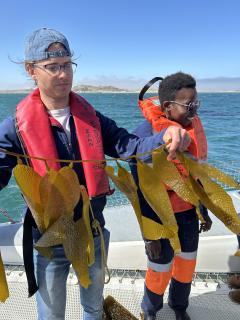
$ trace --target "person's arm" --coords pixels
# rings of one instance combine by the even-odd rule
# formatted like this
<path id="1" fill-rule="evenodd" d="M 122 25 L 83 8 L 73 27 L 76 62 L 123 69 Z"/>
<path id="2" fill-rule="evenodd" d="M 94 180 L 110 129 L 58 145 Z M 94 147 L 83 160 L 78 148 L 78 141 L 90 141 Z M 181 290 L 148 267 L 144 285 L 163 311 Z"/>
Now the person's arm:
<path id="1" fill-rule="evenodd" d="M 187 148 L 190 142 L 189 137 L 185 130 L 177 127 L 170 127 L 165 130 L 165 129 L 159 133 L 150 137 L 140 138 L 133 134 L 130 134 L 126 129 L 118 127 L 114 121 L 102 115 L 101 113 L 97 112 L 100 122 L 102 131 L 102 135 L 104 148 L 104 152 L 108 155 L 114 157 L 128 157 L 135 154 L 141 154 L 155 149 L 171 139 L 173 140 L 169 146 L 169 152 L 168 159 L 171 160 L 175 155 L 176 150 L 182 151 L 183 148 Z M 146 161 L 146 160 L 151 158 L 151 156 L 147 155 L 141 158 Z"/>
<path id="2" fill-rule="evenodd" d="M 11 118 L 7 118 L 1 123 L 0 124 L 0 148 L 10 151 L 18 153 L 22 153 L 17 136 L 15 128 L 14 120 Z M 0 190 L 4 188 L 8 183 L 11 177 L 12 173 L 12 169 L 16 166 L 17 162 L 17 161 L 16 157 L 7 155 L 5 153 L 1 152 L 0 153 Z"/>

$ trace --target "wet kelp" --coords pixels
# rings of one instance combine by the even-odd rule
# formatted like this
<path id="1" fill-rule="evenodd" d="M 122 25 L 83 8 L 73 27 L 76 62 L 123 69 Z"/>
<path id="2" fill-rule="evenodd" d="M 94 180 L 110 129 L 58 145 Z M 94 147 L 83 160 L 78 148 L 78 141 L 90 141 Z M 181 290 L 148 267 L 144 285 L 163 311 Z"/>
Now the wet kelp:
<path id="1" fill-rule="evenodd" d="M 230 187 L 234 188 L 239 189 L 240 185 L 233 179 L 219 170 L 210 165 L 206 163 L 199 163 L 184 155 L 179 153 L 178 158 L 187 170 L 189 175 L 189 180 L 192 187 L 195 193 L 205 207 L 206 207 L 220 220 L 221 220 L 228 229 L 237 234 L 240 233 L 240 220 L 234 206 L 231 198 L 229 195 L 217 182 L 221 182 Z"/>
<path id="2" fill-rule="evenodd" d="M 63 245 L 66 256 L 72 264 L 75 270 L 81 285 L 86 288 L 91 282 L 89 277 L 88 268 L 94 261 L 94 243 L 90 225 L 89 208 L 90 203 L 84 186 L 80 185 L 76 174 L 70 166 L 63 167 L 58 171 L 48 170 L 45 176 L 41 177 L 30 167 L 19 163 L 13 170 L 16 181 L 31 211 L 39 230 L 42 234 L 42 236 L 35 245 L 36 249 L 43 255 L 51 259 L 51 247 L 57 245 Z M 83 203 L 82 217 L 75 222 L 73 219 L 74 209 L 80 199 Z"/>
<path id="3" fill-rule="evenodd" d="M 107 166 L 106 171 L 109 176 L 118 188 L 127 196 L 133 207 L 143 236 L 148 239 L 153 240 L 163 238 L 168 238 L 176 254 L 180 249 L 180 245 L 177 232 L 178 228 L 171 204 L 167 192 L 168 189 L 174 190 L 180 198 L 196 207 L 199 219 L 204 223 L 204 219 L 200 213 L 199 208 L 200 202 L 204 205 L 234 233 L 240 233 L 240 220 L 235 209 L 231 198 L 225 190 L 217 182 L 221 182 L 231 187 L 238 189 L 240 186 L 236 181 L 216 168 L 206 163 L 201 163 L 188 157 L 188 156 L 178 152 L 177 159 L 171 162 L 167 160 L 167 154 L 162 147 L 152 152 L 152 164 L 146 164 L 137 158 L 137 164 L 139 183 L 139 187 L 145 198 L 148 203 L 158 216 L 162 224 L 157 223 L 145 217 L 140 208 L 137 192 L 137 187 L 130 173 L 117 162 L 117 174 L 114 173 L 114 168 Z"/>
<path id="4" fill-rule="evenodd" d="M 139 154 L 136 158 L 139 180 L 139 187 L 147 201 L 160 219 L 162 224 L 156 222 L 146 217 L 139 204 L 138 189 L 131 174 L 116 161 L 117 165 L 117 174 L 112 166 L 105 166 L 106 172 L 118 188 L 127 196 L 133 207 L 139 225 L 144 238 L 152 240 L 163 238 L 168 238 L 176 254 L 181 251 L 178 235 L 178 228 L 174 214 L 168 195 L 167 190 L 171 189 L 180 197 L 194 206 L 198 209 L 200 202 L 214 214 L 234 233 L 240 233 L 240 222 L 230 196 L 225 191 L 219 184 L 219 181 L 233 188 L 239 189 L 239 184 L 230 177 L 214 167 L 206 163 L 200 163 L 181 153 L 177 153 L 177 159 L 172 162 L 167 161 L 167 155 L 163 147 L 152 152 L 152 165 L 146 164 L 139 159 Z M 63 245 L 66 256 L 72 264 L 81 285 L 86 288 L 91 284 L 88 269 L 94 262 L 94 244 L 92 232 L 92 228 L 96 229 L 101 236 L 102 258 L 102 263 L 106 263 L 105 247 L 99 223 L 94 217 L 88 195 L 85 187 L 81 185 L 71 163 L 57 171 L 47 168 L 47 173 L 42 177 L 36 173 L 33 169 L 19 160 L 23 155 L 9 153 L 18 158 L 18 164 L 13 170 L 16 181 L 31 211 L 38 228 L 42 235 L 35 245 L 42 255 L 51 258 L 52 251 L 51 247 L 57 245 Z M 0 301 L 5 301 L 9 294 L 3 264 L 0 257 Z M 75 222 L 73 218 L 75 206 L 82 201 L 82 217 Z M 92 214 L 92 225 L 90 225 L 90 214 Z M 198 211 L 199 219 L 204 219 Z M 69 162 L 67 159 L 59 161 Z"/>
<path id="5" fill-rule="evenodd" d="M 1 253 L 0 255 L 0 302 L 5 302 L 6 300 L 9 296 L 9 292 L 5 274 L 4 267 L 2 260 Z"/>
<path id="6" fill-rule="evenodd" d="M 180 244 L 177 235 L 178 228 L 176 223 L 168 196 L 164 187 L 160 184 L 155 185 L 158 190 L 152 189 L 152 181 L 154 181 L 151 176 L 151 168 L 144 164 L 139 162 L 140 170 L 144 180 L 143 184 L 145 188 L 142 189 L 143 193 L 147 193 L 148 189 L 150 191 L 149 193 L 153 196 L 155 201 L 148 200 L 152 203 L 154 202 L 158 210 L 156 212 L 159 216 L 161 220 L 166 223 L 162 225 L 144 216 L 144 215 L 141 211 L 137 191 L 137 187 L 131 174 L 117 162 L 118 171 L 116 175 L 114 173 L 114 168 L 107 165 L 105 169 L 108 175 L 119 189 L 127 196 L 132 205 L 138 221 L 143 237 L 147 239 L 156 240 L 162 238 L 169 238 L 175 251 L 178 252 L 180 251 Z M 162 201 L 159 201 L 157 198 L 160 193 L 162 197 Z M 163 198 L 165 201 L 164 203 Z"/>

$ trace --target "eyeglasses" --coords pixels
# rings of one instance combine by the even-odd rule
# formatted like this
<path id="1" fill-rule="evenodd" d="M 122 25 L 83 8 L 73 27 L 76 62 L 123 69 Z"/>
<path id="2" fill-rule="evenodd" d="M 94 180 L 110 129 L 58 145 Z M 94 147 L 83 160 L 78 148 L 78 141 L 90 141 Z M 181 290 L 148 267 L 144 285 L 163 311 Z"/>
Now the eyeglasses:
<path id="1" fill-rule="evenodd" d="M 66 73 L 70 73 L 70 72 L 74 73 L 76 71 L 77 65 L 76 63 L 72 62 L 68 62 L 63 64 L 59 64 L 53 63 L 44 65 L 34 64 L 33 66 L 43 70 L 47 72 L 52 75 L 56 75 L 60 74 L 61 70 L 65 72 Z"/>
<path id="2" fill-rule="evenodd" d="M 186 108 L 187 112 L 189 112 L 193 110 L 196 110 L 200 108 L 200 104 L 201 104 L 200 100 L 197 100 L 193 101 L 187 104 L 185 104 L 175 101 L 170 101 L 168 102 L 177 104 Z"/>

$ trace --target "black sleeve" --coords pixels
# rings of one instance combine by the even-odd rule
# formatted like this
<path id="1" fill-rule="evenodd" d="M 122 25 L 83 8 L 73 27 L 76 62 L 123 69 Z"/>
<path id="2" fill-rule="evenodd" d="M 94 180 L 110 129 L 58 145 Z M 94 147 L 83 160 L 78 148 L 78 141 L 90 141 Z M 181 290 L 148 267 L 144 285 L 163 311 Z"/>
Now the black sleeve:
<path id="1" fill-rule="evenodd" d="M 6 118 L 1 124 L 0 122 L 0 148 L 5 149 L 9 151 L 18 153 L 22 153 L 22 150 L 21 150 L 19 141 L 16 133 L 14 119 L 10 118 Z M 17 161 L 16 157 L 8 155 L 2 152 L 0 152 L 0 189 L 4 188 L 8 183 L 11 177 L 12 173 L 12 169 L 16 166 L 17 162 Z"/>
<path id="2" fill-rule="evenodd" d="M 150 137 L 140 138 L 134 134 L 130 134 L 126 129 L 118 127 L 114 121 L 98 112 L 97 111 L 97 115 L 100 121 L 104 150 L 105 154 L 114 157 L 128 157 L 137 153 L 141 154 L 155 149 L 164 143 L 163 141 L 163 137 L 165 130 L 160 133 Z M 141 158 L 145 160 L 152 158 L 149 155 Z"/>

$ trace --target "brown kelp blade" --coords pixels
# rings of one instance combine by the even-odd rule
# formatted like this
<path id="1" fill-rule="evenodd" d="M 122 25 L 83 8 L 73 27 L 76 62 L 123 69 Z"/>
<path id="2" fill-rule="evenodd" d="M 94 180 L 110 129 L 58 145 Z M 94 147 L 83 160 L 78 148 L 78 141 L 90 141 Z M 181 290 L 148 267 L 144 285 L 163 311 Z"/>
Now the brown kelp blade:
<path id="1" fill-rule="evenodd" d="M 195 161 L 187 156 L 183 154 L 178 153 L 178 157 L 180 161 L 184 164 L 184 166 L 188 168 L 188 171 L 191 171 L 192 174 L 201 175 L 203 171 L 207 176 L 209 176 L 215 180 L 224 184 L 232 188 L 239 189 L 240 185 L 240 184 L 231 177 L 215 167 L 205 162 L 200 163 L 202 162 Z"/>
<path id="2" fill-rule="evenodd" d="M 172 238 L 177 231 L 176 227 L 166 226 L 156 222 L 144 216 L 142 216 L 143 232 L 145 238 L 149 240 L 157 240 L 163 238 Z"/>
<path id="3" fill-rule="evenodd" d="M 41 179 L 41 176 L 34 171 L 31 167 L 23 164 L 17 164 L 13 170 L 14 176 L 18 185 L 20 186 L 22 192 L 28 197 L 35 200 L 33 201 L 40 204 L 40 199 L 39 192 L 38 192 Z M 35 186 L 35 188 L 32 187 Z"/>
<path id="4" fill-rule="evenodd" d="M 167 232 L 167 229 L 158 223 L 143 216 L 140 207 L 137 191 L 137 187 L 131 174 L 124 168 L 118 163 L 118 174 L 114 176 L 114 169 L 111 167 L 107 167 L 106 170 L 109 176 L 115 184 L 128 198 L 132 205 L 140 227 L 142 235 L 146 238 L 150 240 L 155 240 L 172 235 L 172 232 Z"/>
<path id="5" fill-rule="evenodd" d="M 53 223 L 42 235 L 39 239 L 36 244 L 36 247 L 50 247 L 62 244 L 66 239 L 67 236 L 66 233 L 67 224 L 69 223 L 69 217 L 67 216 L 62 216 L 58 218 L 58 220 Z"/>
<path id="6" fill-rule="evenodd" d="M 71 206 L 74 207 L 75 207 L 79 200 L 80 196 L 80 191 L 79 186 L 80 186 L 78 177 L 76 173 L 72 168 L 71 165 L 70 166 L 66 166 L 60 169 L 59 174 L 60 172 L 61 176 L 65 178 L 66 183 L 65 190 L 66 188 L 69 190 L 64 192 L 65 193 L 67 198 L 70 198 L 70 207 L 69 211 L 72 211 Z"/>
<path id="7" fill-rule="evenodd" d="M 6 277 L 3 262 L 0 253 L 0 302 L 5 302 L 6 300 L 9 296 L 9 292 Z"/>
<path id="8" fill-rule="evenodd" d="M 221 171 L 217 169 L 213 169 L 213 167 L 206 164 L 202 164 L 189 158 L 182 154 L 179 154 L 178 157 L 184 164 L 187 169 L 190 173 L 191 177 L 191 183 L 195 191 L 198 195 L 202 203 L 219 219 L 234 233 L 240 233 L 240 220 L 238 216 L 234 206 L 231 198 L 228 194 L 219 184 L 214 181 L 208 176 L 211 171 L 211 174 L 215 180 L 217 179 L 222 182 L 231 186 L 236 186 L 236 185 L 233 179 L 223 173 L 220 175 L 217 173 Z M 203 187 L 198 184 L 196 184 L 195 179 L 199 179 Z"/>
<path id="9" fill-rule="evenodd" d="M 240 220 L 238 216 L 232 201 L 231 197 L 216 183 L 207 177 L 200 177 L 200 180 L 203 186 L 202 188 L 190 174 L 190 180 L 192 184 L 194 190 L 199 197 L 204 206 L 206 207 L 234 233 L 240 233 Z"/>
<path id="10" fill-rule="evenodd" d="M 167 156 L 165 152 L 163 147 L 153 152 L 153 167 L 155 171 L 157 176 L 161 179 L 161 181 L 177 194 L 180 198 L 196 207 L 196 211 L 199 219 L 203 224 L 204 219 L 199 210 L 199 199 L 197 195 L 193 190 L 191 184 L 189 180 L 189 174 L 187 170 L 181 162 L 177 161 L 171 162 L 167 160 Z M 184 174 L 180 174 L 181 171 Z"/>
<path id="11" fill-rule="evenodd" d="M 38 247 L 35 245 L 34 244 L 35 249 L 39 251 L 37 252 L 41 253 L 39 254 L 45 257 L 50 260 L 50 258 L 51 260 L 53 256 L 53 252 L 51 247 Z"/>
<path id="12" fill-rule="evenodd" d="M 230 177 L 219 170 L 205 163 L 200 163 L 191 159 L 183 154 L 178 154 L 178 158 L 184 165 L 190 173 L 190 180 L 193 188 L 195 192 L 198 196 L 203 204 L 205 206 L 233 232 L 238 234 L 240 231 L 240 220 L 238 216 L 234 206 L 231 198 L 225 190 L 217 183 L 211 179 L 211 177 L 232 187 L 236 187 L 237 183 Z M 196 182 L 196 178 L 201 182 L 202 186 Z"/>
<path id="13" fill-rule="evenodd" d="M 111 296 L 107 296 L 104 301 L 103 306 L 104 311 L 106 315 L 106 319 L 108 320 L 112 319 L 117 320 L 138 320 L 134 315 L 121 304 L 117 301 Z"/>
<path id="14" fill-rule="evenodd" d="M 17 164 L 13 170 L 14 177 L 31 211 L 35 221 L 41 233 L 45 230 L 43 216 L 43 209 L 40 198 L 39 191 L 39 186 L 42 178 L 30 167 L 26 165 L 21 164 Z"/>
<path id="15" fill-rule="evenodd" d="M 192 204 L 193 206 L 198 207 L 199 203 L 199 200 L 188 183 L 187 179 L 182 177 L 179 172 L 175 166 L 172 162 L 167 160 L 167 156 L 163 148 L 159 148 L 158 150 L 154 151 L 152 156 L 153 158 L 153 167 L 157 177 L 172 190 L 180 197 L 185 201 Z"/>
<path id="16" fill-rule="evenodd" d="M 89 237 L 85 223 L 83 218 L 81 218 L 75 222 L 71 219 L 70 223 L 67 225 L 68 229 L 66 230 L 67 236 L 66 240 L 63 244 L 66 256 L 72 264 L 78 278 L 79 282 L 84 288 L 89 288 L 87 287 L 91 284 L 91 280 L 89 276 L 89 258 L 88 254 L 89 244 Z"/>
<path id="17" fill-rule="evenodd" d="M 137 192 L 137 187 L 131 174 L 124 168 L 118 163 L 118 171 L 117 175 L 115 175 L 114 170 L 114 168 L 110 166 L 106 166 L 105 169 L 106 172 L 113 182 L 119 189 L 119 190 L 125 194 L 131 203 L 134 209 L 139 225 L 142 231 L 142 223 L 140 207 Z"/>
<path id="18" fill-rule="evenodd" d="M 89 225 L 87 227 L 83 218 L 75 223 L 73 220 L 73 210 L 79 200 L 80 194 L 80 186 L 75 173 L 70 167 L 65 167 L 58 171 L 49 170 L 43 178 L 34 172 L 32 168 L 23 165 L 19 165 L 14 169 L 16 180 L 26 199 L 33 211 L 33 215 L 40 230 L 43 234 L 36 244 L 36 247 L 44 256 L 51 257 L 51 247 L 55 245 L 63 245 L 67 257 L 71 262 L 77 273 L 80 282 L 82 286 L 87 287 L 90 283 L 88 268 L 88 260 L 93 261 L 93 249 L 88 249 L 93 246 L 90 243 L 88 231 Z M 46 219 L 43 222 L 43 213 Z M 89 255 L 91 255 L 89 260 Z"/>
<path id="19" fill-rule="evenodd" d="M 63 245 L 66 256 L 72 264 L 77 276 L 80 283 L 84 288 L 87 288 L 91 282 L 89 275 L 88 267 L 89 263 L 88 260 L 88 256 L 89 238 L 86 226 L 83 218 L 81 218 L 75 222 L 72 217 L 67 215 L 63 215 L 52 225 L 47 229 L 39 240 L 36 244 L 37 247 L 47 247 L 57 245 Z"/>
<path id="20" fill-rule="evenodd" d="M 80 185 L 76 173 L 69 167 L 62 167 L 59 171 L 49 170 L 43 178 L 39 175 L 30 167 L 19 163 L 14 169 L 14 176 L 28 204 L 39 229 L 41 233 L 43 232 L 63 214 L 68 214 L 72 215 L 74 208 L 79 201 L 80 193 Z"/>
<path id="21" fill-rule="evenodd" d="M 180 245 L 178 237 L 178 227 L 176 221 L 170 201 L 165 187 L 156 173 L 153 168 L 143 162 L 138 160 L 137 165 L 139 181 L 139 185 L 145 199 L 158 216 L 162 222 L 164 230 L 159 230 L 159 238 L 169 238 L 172 246 L 176 252 L 180 251 Z"/>
<path id="22" fill-rule="evenodd" d="M 82 198 L 83 203 L 82 216 L 86 229 L 86 231 L 88 235 L 89 242 L 87 250 L 88 254 L 88 264 L 91 265 L 94 263 L 95 259 L 95 254 L 94 241 L 91 227 L 90 222 L 90 215 L 89 217 L 90 211 L 89 213 L 90 207 L 90 202 L 86 189 L 82 184 L 80 187 L 80 190 Z"/>
<path id="23" fill-rule="evenodd" d="M 44 206 L 44 216 L 45 228 L 47 228 L 58 219 L 61 215 L 67 214 L 72 216 L 74 208 L 78 202 L 80 197 L 80 185 L 76 174 L 73 169 L 68 166 L 64 167 L 57 171 L 49 170 L 46 174 L 41 180 L 40 185 L 40 194 L 41 202 Z"/>
<path id="24" fill-rule="evenodd" d="M 50 225 L 51 225 L 62 215 L 66 212 L 66 209 L 63 196 L 59 188 L 58 183 L 59 185 L 58 173 L 57 171 L 50 169 L 41 180 L 39 188 L 41 203 L 45 204 L 44 205 L 44 225 L 46 230 Z"/>
<path id="25" fill-rule="evenodd" d="M 165 187 L 161 181 L 156 174 L 153 168 L 147 164 L 138 160 L 137 162 L 137 166 L 139 181 L 139 185 L 142 192 L 145 198 L 149 204 L 159 217 L 162 222 L 166 225 L 172 225 L 176 223 L 176 222 L 170 200 Z"/>
<path id="26" fill-rule="evenodd" d="M 207 163 L 203 163 L 202 166 L 205 172 L 212 178 L 232 188 L 238 189 L 240 188 L 240 184 L 236 181 L 230 176 L 226 174 L 220 170 L 211 165 Z"/>
<path id="27" fill-rule="evenodd" d="M 235 185 L 231 178 L 224 174 L 221 175 L 217 173 L 221 171 L 219 170 L 210 169 L 209 170 L 210 166 L 199 163 L 182 154 L 178 156 L 181 162 L 186 166 L 190 173 L 191 178 L 190 180 L 195 192 L 199 197 L 202 203 L 218 218 L 234 233 L 240 233 L 240 220 L 234 206 L 231 198 L 228 194 L 219 184 L 212 180 L 209 176 L 210 171 L 214 179 L 218 179 L 226 184 L 233 186 Z M 199 179 L 203 187 L 195 181 L 196 178 Z"/>
<path id="28" fill-rule="evenodd" d="M 117 162 L 118 170 L 118 172 L 116 176 L 114 173 L 114 168 L 110 166 L 106 166 L 105 169 L 106 172 L 113 181 L 120 190 L 121 191 L 127 196 L 130 201 L 136 196 L 137 188 L 137 187 L 131 174 Z"/>

